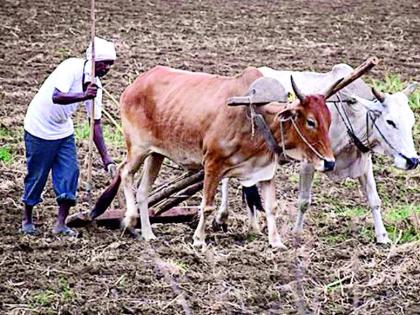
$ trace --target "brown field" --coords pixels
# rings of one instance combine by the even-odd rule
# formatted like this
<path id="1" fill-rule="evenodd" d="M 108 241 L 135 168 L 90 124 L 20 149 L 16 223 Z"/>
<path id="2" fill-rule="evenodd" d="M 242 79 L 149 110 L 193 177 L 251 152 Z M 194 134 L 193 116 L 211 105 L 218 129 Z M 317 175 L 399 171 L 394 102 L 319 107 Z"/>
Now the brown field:
<path id="1" fill-rule="evenodd" d="M 313 206 L 306 219 L 305 233 L 296 241 L 290 230 L 294 221 L 297 192 L 297 165 L 279 168 L 277 193 L 282 208 L 277 224 L 289 250 L 280 252 L 270 249 L 266 235 L 248 235 L 246 231 L 246 214 L 237 185 L 232 185 L 230 206 L 232 214 L 228 233 L 208 231 L 209 249 L 203 254 L 192 247 L 193 230 L 185 224 L 158 225 L 154 227 L 158 240 L 148 243 L 122 236 L 120 231 L 100 228 L 81 230 L 83 236 L 75 240 L 61 239 L 51 234 L 56 209 L 54 196 L 49 183 L 42 204 L 37 207 L 36 216 L 41 235 L 35 238 L 21 236 L 18 231 L 21 219 L 21 198 L 25 168 L 22 126 L 27 106 L 46 76 L 66 57 L 83 55 L 90 33 L 90 1 L 0 0 L 0 146 L 11 154 L 10 159 L 0 161 L 0 314 L 13 314 L 211 314 L 420 314 L 420 238 L 419 234 L 420 170 L 407 173 L 395 170 L 387 158 L 375 157 L 375 171 L 386 224 L 395 243 L 386 247 L 375 245 L 372 218 L 354 180 L 332 185 L 322 174 L 316 174 Z M 97 35 L 115 40 L 119 59 L 104 81 L 108 90 L 117 98 L 126 86 L 140 73 L 158 64 L 184 69 L 232 76 L 248 66 L 266 65 L 280 69 L 327 71 L 336 63 L 344 62 L 356 66 L 369 56 L 377 55 L 382 61 L 369 75 L 367 83 L 373 79 L 383 81 L 388 74 L 398 74 L 403 81 L 420 80 L 420 2 L 399 0 L 377 1 L 259 1 L 171 1 L 97 0 Z M 79 203 L 72 211 L 87 210 L 84 184 L 86 177 L 85 158 L 88 146 L 87 137 L 80 134 L 78 144 L 81 171 Z M 124 146 L 114 127 L 105 119 L 109 147 L 115 160 L 120 162 L 124 155 Z M 97 158 L 94 163 L 95 197 L 105 187 L 109 180 Z M 420 148 L 420 107 L 416 107 L 415 144 Z M 86 124 L 82 108 L 75 119 L 77 130 L 82 134 Z M 180 172 L 166 166 L 157 184 Z M 391 217 L 397 209 L 411 209 L 412 213 L 399 220 Z M 118 119 L 118 107 L 104 97 L 105 107 Z M 199 195 L 188 204 L 199 204 Z"/>

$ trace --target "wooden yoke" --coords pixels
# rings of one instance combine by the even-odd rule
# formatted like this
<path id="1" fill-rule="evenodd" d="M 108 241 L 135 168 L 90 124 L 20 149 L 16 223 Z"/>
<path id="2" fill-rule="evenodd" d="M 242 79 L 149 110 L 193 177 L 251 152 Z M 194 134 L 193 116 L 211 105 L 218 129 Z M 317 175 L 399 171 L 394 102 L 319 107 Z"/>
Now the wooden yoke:
<path id="1" fill-rule="evenodd" d="M 277 80 L 266 77 L 257 79 L 250 87 L 246 95 L 233 97 L 228 98 L 226 104 L 232 106 L 248 105 L 253 104 L 257 106 L 265 105 L 272 102 L 276 102 L 280 103 L 287 102 L 287 95 L 284 88 Z M 351 73 L 335 86 L 331 89 L 328 90 L 323 93 L 327 99 L 334 94 L 362 76 L 372 68 L 379 63 L 379 59 L 375 56 L 369 58 L 360 65 Z"/>
<path id="2" fill-rule="evenodd" d="M 353 82 L 359 78 L 379 63 L 379 59 L 375 56 L 369 58 L 356 68 L 346 77 L 339 83 L 330 91 L 325 95 L 326 99 L 333 95 L 337 92 Z"/>
<path id="3" fill-rule="evenodd" d="M 227 99 L 227 105 L 231 106 L 248 105 L 255 104 L 253 105 L 259 106 L 274 102 L 284 103 L 287 102 L 287 94 L 284 87 L 280 82 L 275 79 L 267 77 L 263 77 L 254 81 L 249 88 L 249 89 L 245 96 L 239 96 L 231 97 Z"/>

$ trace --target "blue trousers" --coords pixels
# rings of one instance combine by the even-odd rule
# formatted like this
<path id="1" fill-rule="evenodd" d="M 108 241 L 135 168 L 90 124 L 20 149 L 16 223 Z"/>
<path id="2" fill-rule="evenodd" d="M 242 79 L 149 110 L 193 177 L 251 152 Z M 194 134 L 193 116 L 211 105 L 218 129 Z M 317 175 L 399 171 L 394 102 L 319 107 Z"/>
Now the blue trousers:
<path id="1" fill-rule="evenodd" d="M 76 202 L 76 195 L 79 172 L 74 135 L 69 136 L 65 138 L 56 140 L 46 140 L 36 137 L 25 131 L 24 134 L 24 139 L 26 151 L 27 170 L 27 174 L 24 180 L 24 192 L 22 200 L 26 205 L 33 206 L 41 202 L 41 195 L 44 188 L 50 172 L 52 173 L 52 183 L 58 204 L 66 202 L 73 206 Z"/>

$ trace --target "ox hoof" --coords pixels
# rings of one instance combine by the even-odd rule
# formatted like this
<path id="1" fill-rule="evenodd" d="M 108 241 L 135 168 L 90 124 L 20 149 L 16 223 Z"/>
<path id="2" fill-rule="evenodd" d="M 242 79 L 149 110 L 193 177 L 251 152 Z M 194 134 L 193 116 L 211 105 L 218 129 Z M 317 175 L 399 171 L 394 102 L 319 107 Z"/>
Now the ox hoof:
<path id="1" fill-rule="evenodd" d="M 249 225 L 248 228 L 248 234 L 250 234 L 261 235 L 262 233 L 258 225 Z"/>
<path id="2" fill-rule="evenodd" d="M 148 241 L 153 240 L 158 238 L 154 235 L 154 233 L 152 232 L 148 232 L 150 233 L 145 233 L 143 234 L 142 232 L 142 238 L 146 241 Z"/>
<path id="3" fill-rule="evenodd" d="M 121 225 L 123 228 L 130 229 L 134 229 L 137 223 L 138 217 L 134 216 L 127 216 L 121 221 Z"/>
<path id="4" fill-rule="evenodd" d="M 292 230 L 293 233 L 302 233 L 303 231 L 303 224 L 295 224 Z"/>
<path id="5" fill-rule="evenodd" d="M 285 250 L 287 250 L 287 247 L 283 244 L 281 240 L 275 240 L 277 241 L 272 241 L 270 242 L 270 246 L 276 249 Z"/>
<path id="6" fill-rule="evenodd" d="M 193 246 L 199 248 L 205 248 L 206 246 L 205 240 L 201 240 L 195 239 L 193 243 Z"/>
<path id="7" fill-rule="evenodd" d="M 128 236 L 134 239 L 138 239 L 140 238 L 140 234 L 138 229 L 123 227 L 122 226 L 123 234 L 124 235 Z"/>
<path id="8" fill-rule="evenodd" d="M 376 238 L 376 243 L 381 244 L 390 244 L 391 242 L 391 241 L 388 236 L 387 234 L 380 234 L 382 235 L 377 235 Z"/>
<path id="9" fill-rule="evenodd" d="M 139 238 L 139 233 L 138 229 L 135 229 L 135 224 L 132 223 L 132 219 L 126 217 L 121 221 L 121 225 L 120 227 L 123 232 L 123 234 L 125 234 L 133 238 Z"/>
<path id="10" fill-rule="evenodd" d="M 212 227 L 214 232 L 218 232 L 222 230 L 226 233 L 228 230 L 228 225 L 225 223 L 218 223 L 215 217 L 212 222 Z"/>

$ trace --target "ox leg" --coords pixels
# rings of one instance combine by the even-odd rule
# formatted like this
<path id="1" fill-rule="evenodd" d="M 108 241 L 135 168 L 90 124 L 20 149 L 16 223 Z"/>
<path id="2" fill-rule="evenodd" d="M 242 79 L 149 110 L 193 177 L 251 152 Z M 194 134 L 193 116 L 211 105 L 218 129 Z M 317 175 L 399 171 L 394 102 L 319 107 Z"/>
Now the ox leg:
<path id="1" fill-rule="evenodd" d="M 122 226 L 129 229 L 132 233 L 134 227 L 137 222 L 138 216 L 138 212 L 135 201 L 135 197 L 133 191 L 133 181 L 134 175 L 140 167 L 146 156 L 143 154 L 134 154 L 131 151 L 126 163 L 123 167 L 121 171 L 121 183 L 123 187 L 127 207 L 124 218 L 122 222 Z"/>
<path id="2" fill-rule="evenodd" d="M 375 179 L 374 178 L 371 159 L 369 165 L 367 172 L 358 178 L 362 188 L 362 190 L 367 200 L 373 216 L 376 239 L 377 243 L 384 244 L 391 243 L 383 223 L 381 213 L 381 201 L 377 192 Z"/>
<path id="3" fill-rule="evenodd" d="M 147 241 L 156 238 L 152 230 L 149 217 L 148 204 L 148 197 L 151 188 L 153 184 L 156 179 L 161 167 L 164 157 L 158 154 L 152 154 L 145 159 L 141 180 L 140 184 L 137 190 L 136 198 L 137 204 L 140 214 L 142 237 Z"/>
<path id="4" fill-rule="evenodd" d="M 260 234 L 260 231 L 258 223 L 257 214 L 258 211 L 263 211 L 263 208 L 261 198 L 259 194 L 258 189 L 256 185 L 249 187 L 242 186 L 242 190 L 243 196 L 246 206 L 249 221 L 248 228 L 248 233 Z"/>
<path id="5" fill-rule="evenodd" d="M 296 220 L 293 231 L 296 233 L 303 231 L 304 214 L 308 209 L 311 203 L 311 191 L 314 174 L 314 167 L 311 165 L 306 163 L 302 163 L 300 169 L 299 184 L 298 207 L 298 211 Z"/>
<path id="6" fill-rule="evenodd" d="M 258 223 L 257 213 L 257 209 L 255 207 L 252 211 L 251 208 L 247 205 L 246 205 L 248 216 L 249 222 L 248 229 L 249 233 L 254 234 L 260 234 L 261 232 Z"/>
<path id="7" fill-rule="evenodd" d="M 221 229 L 225 232 L 227 232 L 227 223 L 226 223 L 229 215 L 228 206 L 228 197 L 229 179 L 225 177 L 222 181 L 222 189 L 221 204 L 213 221 L 213 230 L 217 231 Z"/>
<path id="8" fill-rule="evenodd" d="M 206 244 L 205 241 L 205 230 L 206 216 L 210 215 L 215 209 L 214 205 L 214 201 L 215 195 L 217 191 L 217 187 L 220 179 L 219 174 L 212 170 L 211 171 L 209 167 L 205 167 L 204 189 L 203 198 L 200 209 L 200 217 L 199 222 L 193 237 L 194 241 L 193 245 L 197 247 L 201 247 L 204 249 Z"/>
<path id="9" fill-rule="evenodd" d="M 261 191 L 263 196 L 264 202 L 264 206 L 266 214 L 266 218 L 268 231 L 268 235 L 269 243 L 272 247 L 277 248 L 281 248 L 285 249 L 287 247 L 283 243 L 278 232 L 275 220 L 276 201 L 275 192 L 275 188 L 274 179 L 267 181 L 261 181 Z"/>

